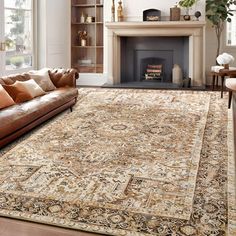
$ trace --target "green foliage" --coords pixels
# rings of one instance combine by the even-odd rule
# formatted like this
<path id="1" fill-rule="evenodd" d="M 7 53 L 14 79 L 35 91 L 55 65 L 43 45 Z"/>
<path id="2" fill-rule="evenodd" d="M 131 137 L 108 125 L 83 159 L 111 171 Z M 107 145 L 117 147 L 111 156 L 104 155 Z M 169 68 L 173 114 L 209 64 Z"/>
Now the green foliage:
<path id="1" fill-rule="evenodd" d="M 206 0 L 206 16 L 214 26 L 216 26 L 227 20 L 229 22 L 231 22 L 230 16 L 232 16 L 232 13 L 231 13 L 229 8 L 231 4 L 235 4 L 235 1 L 231 0 Z"/>
<path id="2" fill-rule="evenodd" d="M 230 7 L 232 4 L 236 4 L 236 1 L 234 0 L 206 0 L 206 15 L 207 19 L 211 22 L 215 30 L 217 39 L 217 50 L 216 57 L 219 55 L 220 51 L 221 37 L 224 27 L 225 20 L 226 21 L 231 22 L 231 18 L 232 14 L 230 11 Z"/>
<path id="3" fill-rule="evenodd" d="M 24 57 L 22 56 L 15 56 L 17 57 L 12 57 L 10 60 L 11 64 L 15 65 L 16 67 L 20 67 L 24 62 Z"/>
<path id="4" fill-rule="evenodd" d="M 192 7 L 198 0 L 182 0 L 178 2 L 180 3 L 179 4 L 181 7 L 188 8 Z"/>

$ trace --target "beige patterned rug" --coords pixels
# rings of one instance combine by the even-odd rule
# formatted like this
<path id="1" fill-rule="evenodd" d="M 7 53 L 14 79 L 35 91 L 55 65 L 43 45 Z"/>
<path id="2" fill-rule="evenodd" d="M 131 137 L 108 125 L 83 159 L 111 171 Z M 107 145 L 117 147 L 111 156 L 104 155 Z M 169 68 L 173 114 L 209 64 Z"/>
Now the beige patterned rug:
<path id="1" fill-rule="evenodd" d="M 146 90 L 80 89 L 80 97 L 73 113 L 64 114 L 40 129 L 29 137 L 4 154 L 0 160 L 0 215 L 40 222 L 105 234 L 118 235 L 212 235 L 225 235 L 227 222 L 227 197 L 226 192 L 227 170 L 227 106 L 224 100 L 218 99 L 219 94 L 207 92 L 193 92 Z"/>

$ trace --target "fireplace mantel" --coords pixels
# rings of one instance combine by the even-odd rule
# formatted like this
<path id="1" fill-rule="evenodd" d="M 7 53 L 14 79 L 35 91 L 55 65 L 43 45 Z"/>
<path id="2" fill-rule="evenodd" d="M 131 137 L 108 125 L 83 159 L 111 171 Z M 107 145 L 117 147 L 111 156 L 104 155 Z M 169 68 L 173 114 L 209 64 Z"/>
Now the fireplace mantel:
<path id="1" fill-rule="evenodd" d="M 204 86 L 205 84 L 205 21 L 161 21 L 157 22 L 107 22 L 106 26 L 108 30 L 108 68 L 109 84 L 120 84 L 120 37 L 148 37 L 159 36 L 157 37 L 166 36 L 189 36 L 189 76 L 192 80 L 192 86 Z"/>

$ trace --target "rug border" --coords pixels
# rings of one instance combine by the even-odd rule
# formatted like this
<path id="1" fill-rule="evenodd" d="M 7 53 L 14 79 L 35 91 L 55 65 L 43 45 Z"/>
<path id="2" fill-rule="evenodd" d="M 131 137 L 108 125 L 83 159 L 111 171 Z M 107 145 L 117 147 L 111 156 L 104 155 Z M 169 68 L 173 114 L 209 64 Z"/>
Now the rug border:
<path id="1" fill-rule="evenodd" d="M 227 235 L 230 236 L 235 236 L 236 234 L 236 183 L 236 162 L 235 158 L 234 141 L 234 133 L 233 116 L 233 112 L 232 108 L 228 110 L 228 126 L 227 133 L 228 139 L 227 137 L 228 147 L 228 182 L 227 186 L 228 204 L 228 224 Z"/>

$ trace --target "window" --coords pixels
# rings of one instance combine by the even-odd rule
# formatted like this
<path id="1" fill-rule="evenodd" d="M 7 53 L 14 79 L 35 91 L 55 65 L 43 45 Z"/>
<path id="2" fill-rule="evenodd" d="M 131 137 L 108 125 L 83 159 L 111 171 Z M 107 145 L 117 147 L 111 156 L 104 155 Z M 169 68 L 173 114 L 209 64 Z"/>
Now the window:
<path id="1" fill-rule="evenodd" d="M 32 0 L 4 0 L 4 21 L 5 53 L 5 70 L 8 71 L 17 70 L 32 67 L 33 61 L 33 29 L 32 25 L 33 13 Z"/>
<path id="2" fill-rule="evenodd" d="M 231 23 L 227 22 L 226 33 L 227 31 L 226 38 L 226 42 L 227 46 L 236 46 L 236 5 L 232 5 L 231 7 L 231 11 L 233 15 L 231 18 Z"/>

